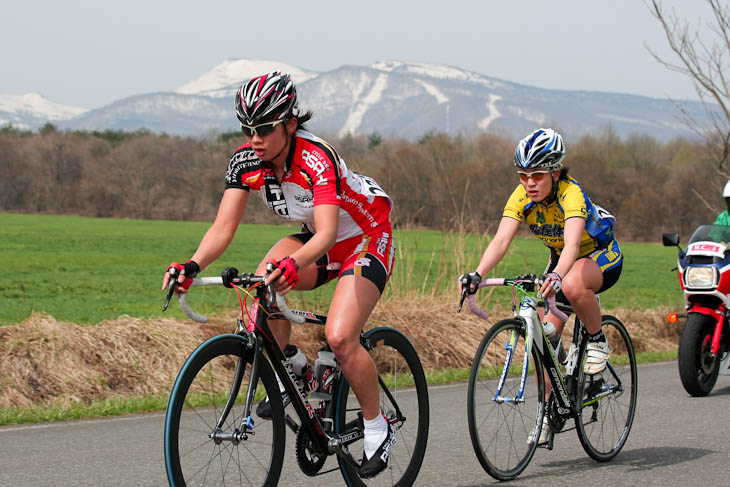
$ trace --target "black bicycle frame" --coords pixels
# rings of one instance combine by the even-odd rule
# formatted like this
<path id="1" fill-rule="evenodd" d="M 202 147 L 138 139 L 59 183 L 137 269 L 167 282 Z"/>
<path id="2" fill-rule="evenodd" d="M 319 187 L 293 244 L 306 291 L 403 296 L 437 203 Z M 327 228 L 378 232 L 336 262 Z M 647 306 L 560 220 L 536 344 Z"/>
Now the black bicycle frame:
<path id="1" fill-rule="evenodd" d="M 579 415 L 582 408 L 579 408 L 576 390 L 574 384 L 568 385 L 564 380 L 569 379 L 573 380 L 575 376 L 564 376 L 561 372 L 556 362 L 556 358 L 552 352 L 552 345 L 542 332 L 543 352 L 537 351 L 542 354 L 542 360 L 544 367 L 553 389 L 555 399 L 558 404 L 558 412 L 562 415 Z M 584 331 L 584 325 L 577 318 L 573 333 L 573 342 L 578 346 L 580 345 Z"/>
<path id="2" fill-rule="evenodd" d="M 573 370 L 570 375 L 563 375 L 558 366 L 553 355 L 551 345 L 543 332 L 542 337 L 543 345 L 542 360 L 554 392 L 554 397 L 558 404 L 558 412 L 562 416 L 566 416 L 570 417 L 579 416 L 582 412 L 582 408 L 589 404 L 583 404 L 582 399 L 577 397 L 578 391 L 576 386 L 577 382 L 577 376 L 576 371 L 580 364 L 575 364 L 576 369 Z M 586 332 L 584 324 L 576 316 L 573 332 L 573 338 L 572 343 L 579 347 L 585 338 Z M 556 303 L 557 308 L 564 312 L 573 313 L 572 307 L 560 303 Z M 611 373 L 617 382 L 619 390 L 622 388 L 620 379 L 616 374 L 609 362 L 608 367 Z M 569 385 L 565 383 L 565 378 L 573 382 Z M 592 401 L 598 400 L 598 397 L 593 397 Z"/>
<path id="3" fill-rule="evenodd" d="M 262 285 L 257 291 L 257 295 L 252 310 L 252 317 L 255 321 L 255 328 L 253 332 L 260 351 L 254 357 L 261 357 L 261 349 L 265 352 L 276 374 L 280 379 L 300 420 L 300 426 L 306 429 L 310 437 L 317 447 L 324 451 L 328 450 L 329 437 L 326 433 L 322 424 L 315 410 L 303 392 L 296 384 L 296 378 L 293 372 L 287 366 L 287 360 L 274 336 L 268 323 L 269 316 L 274 317 L 280 316 L 278 310 L 274 311 L 266 304 L 267 290 Z M 293 311 L 297 314 L 302 315 L 307 323 L 324 325 L 326 321 L 326 315 Z M 254 388 L 258 381 L 258 369 L 253 365 L 250 383 Z M 249 392 L 250 398 L 254 395 Z M 284 380 L 285 376 L 289 380 Z M 251 405 L 252 401 L 247 403 Z"/>
<path id="4" fill-rule="evenodd" d="M 245 345 L 253 355 L 250 379 L 246 396 L 246 409 L 242 418 L 241 431 L 233 433 L 222 433 L 222 427 L 238 396 L 245 372 L 247 360 L 243 358 L 239 360 L 227 402 L 221 414 L 213 437 L 222 440 L 240 441 L 247 438 L 247 434 L 253 431 L 253 424 L 249 421 L 259 378 L 260 362 L 265 352 L 275 373 L 280 379 L 300 420 L 300 426 L 286 417 L 287 424 L 298 433 L 298 428 L 304 428 L 317 449 L 329 453 L 336 453 L 356 469 L 360 466 L 347 449 L 347 445 L 362 438 L 364 434 L 362 430 L 362 418 L 350 421 L 339 436 L 328 434 L 318 414 L 303 392 L 296 384 L 296 377 L 287 365 L 287 360 L 269 326 L 268 319 L 287 319 L 267 297 L 274 295 L 272 287 L 260 285 L 257 289 L 250 315 L 255 326 L 247 325 L 239 317 L 237 334 L 243 337 Z M 304 318 L 305 323 L 324 325 L 327 319 L 327 315 L 290 309 L 291 312 Z M 244 274 L 232 280 L 234 284 L 244 286 L 262 282 L 261 276 Z M 395 408 L 396 417 L 400 420 L 404 419 L 397 403 L 381 377 L 377 375 L 379 384 Z M 360 339 L 361 345 L 368 351 L 374 347 L 361 333 Z M 329 417 L 334 406 L 332 399 L 327 405 L 325 416 Z M 342 384 L 343 377 L 338 384 Z"/>

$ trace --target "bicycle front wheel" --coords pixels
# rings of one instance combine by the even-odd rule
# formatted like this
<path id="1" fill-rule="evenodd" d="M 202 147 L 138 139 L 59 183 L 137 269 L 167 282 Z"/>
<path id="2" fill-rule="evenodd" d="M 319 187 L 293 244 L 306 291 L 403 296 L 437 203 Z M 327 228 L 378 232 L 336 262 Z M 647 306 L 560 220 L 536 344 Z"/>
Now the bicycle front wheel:
<path id="1" fill-rule="evenodd" d="M 473 448 L 480 463 L 493 478 L 500 480 L 511 480 L 518 476 L 528 465 L 536 450 L 544 413 L 545 391 L 545 380 L 541 361 L 534 346 L 528 365 L 528 374 L 535 377 L 524 377 L 524 389 L 520 390 L 523 383 L 523 367 L 526 357 L 526 334 L 523 322 L 513 317 L 496 323 L 485 335 L 478 348 L 473 362 L 469 381 L 467 402 L 468 424 Z"/>
<path id="2" fill-rule="evenodd" d="M 429 403 L 426 379 L 422 365 L 413 346 L 403 334 L 392 328 L 377 328 L 367 332 L 364 336 L 366 343 L 379 375 L 379 400 L 380 408 L 394 428 L 397 440 L 390 453 L 387 469 L 374 478 L 365 480 L 358 477 L 358 471 L 338 456 L 341 472 L 348 486 L 395 486 L 404 487 L 413 485 L 420 469 L 426 450 L 429 422 Z M 341 376 L 335 396 L 336 433 L 341 435 L 350 432 L 362 435 L 362 415 L 360 406 L 347 381 Z M 359 460 L 362 456 L 362 437 L 358 441 L 347 446 L 354 457 Z"/>
<path id="3" fill-rule="evenodd" d="M 193 352 L 181 369 L 175 382 L 168 404 L 165 422 L 164 449 L 168 479 L 171 486 L 220 486 L 225 485 L 272 486 L 278 483 L 283 461 L 285 438 L 283 407 L 276 379 L 268 362 L 261 355 L 256 398 L 263 399 L 265 393 L 269 395 L 272 412 L 272 421 L 257 420 L 245 439 L 241 434 L 247 389 L 250 379 L 253 351 L 247 349 L 242 337 L 237 335 L 219 335 L 205 342 Z M 234 401 L 220 428 L 216 427 L 225 410 L 225 406 L 232 395 Z"/>
<path id="4" fill-rule="evenodd" d="M 637 364 L 631 339 L 624 325 L 615 317 L 605 314 L 602 318 L 602 331 L 607 338 L 611 351 L 607 367 L 602 373 L 594 375 L 586 375 L 583 371 L 587 341 L 587 336 L 583 341 L 579 355 L 578 388 L 578 398 L 582 398 L 582 413 L 575 420 L 578 436 L 585 451 L 594 460 L 604 462 L 610 460 L 617 455 L 627 441 L 635 413 L 637 398 Z"/>

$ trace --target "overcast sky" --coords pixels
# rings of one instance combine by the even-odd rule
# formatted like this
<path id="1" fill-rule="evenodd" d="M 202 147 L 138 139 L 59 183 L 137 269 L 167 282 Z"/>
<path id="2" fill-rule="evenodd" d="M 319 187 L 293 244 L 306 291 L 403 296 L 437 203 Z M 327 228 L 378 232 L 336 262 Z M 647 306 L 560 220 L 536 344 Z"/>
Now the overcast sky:
<path id="1" fill-rule="evenodd" d="M 170 91 L 194 79 L 226 59 L 244 58 L 277 60 L 311 70 L 326 71 L 345 65 L 368 65 L 383 59 L 445 64 L 510 81 L 543 88 L 616 92 L 650 96 L 698 99 L 688 77 L 669 71 L 651 57 L 644 43 L 669 60 L 674 61 L 661 28 L 642 0 L 489 1 L 483 0 L 418 1 L 398 0 L 337 1 L 165 0 L 126 0 L 122 2 L 28 0 L 4 3 L 0 25 L 0 94 L 40 93 L 56 103 L 93 109 L 134 94 Z M 703 17 L 709 19 L 705 2 L 698 0 L 662 0 L 664 4 L 695 24 Z"/>

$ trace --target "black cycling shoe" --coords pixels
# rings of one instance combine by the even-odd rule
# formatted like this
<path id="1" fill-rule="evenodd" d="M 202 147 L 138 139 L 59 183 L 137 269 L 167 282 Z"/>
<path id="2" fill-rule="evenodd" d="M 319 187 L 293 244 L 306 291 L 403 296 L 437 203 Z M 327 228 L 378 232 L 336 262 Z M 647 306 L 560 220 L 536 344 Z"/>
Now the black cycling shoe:
<path id="1" fill-rule="evenodd" d="M 256 410 L 256 414 L 259 418 L 264 419 L 270 420 L 272 415 L 271 414 L 271 407 L 270 402 L 268 396 L 264 400 L 259 403 Z M 282 397 L 283 407 L 286 407 L 290 402 L 287 392 L 282 392 Z"/>
<path id="2" fill-rule="evenodd" d="M 367 459 L 363 452 L 363 460 L 358 473 L 361 478 L 366 479 L 374 477 L 384 470 L 387 466 L 390 452 L 396 442 L 395 430 L 389 422 L 388 427 L 388 433 L 384 440 L 370 459 Z"/>

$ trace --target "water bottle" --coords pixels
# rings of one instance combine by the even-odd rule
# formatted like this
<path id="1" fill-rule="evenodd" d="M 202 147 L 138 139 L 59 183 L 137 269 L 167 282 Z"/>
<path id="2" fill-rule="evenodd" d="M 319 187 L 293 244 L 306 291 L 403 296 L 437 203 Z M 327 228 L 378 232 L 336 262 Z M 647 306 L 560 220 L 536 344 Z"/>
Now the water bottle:
<path id="1" fill-rule="evenodd" d="M 545 322 L 543 326 L 545 333 L 552 347 L 554 353 L 559 363 L 563 363 L 566 358 L 566 353 L 562 345 L 561 338 L 552 322 Z"/>
<path id="2" fill-rule="evenodd" d="M 317 385 L 315 375 L 308 363 L 307 358 L 299 348 L 290 344 L 284 348 L 284 354 L 287 359 L 288 364 L 292 371 L 298 379 L 298 384 L 303 393 L 305 394 L 315 389 Z"/>
<path id="3" fill-rule="evenodd" d="M 318 357 L 315 361 L 314 366 L 314 370 L 318 385 L 317 390 L 311 394 L 312 399 L 316 399 L 326 401 L 332 399 L 332 391 L 334 386 L 334 382 L 337 376 L 337 364 L 334 353 L 326 347 L 318 352 Z"/>

